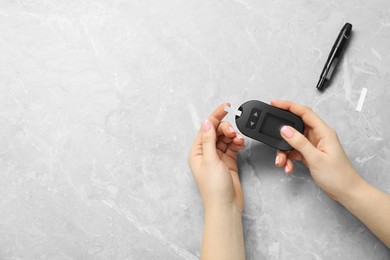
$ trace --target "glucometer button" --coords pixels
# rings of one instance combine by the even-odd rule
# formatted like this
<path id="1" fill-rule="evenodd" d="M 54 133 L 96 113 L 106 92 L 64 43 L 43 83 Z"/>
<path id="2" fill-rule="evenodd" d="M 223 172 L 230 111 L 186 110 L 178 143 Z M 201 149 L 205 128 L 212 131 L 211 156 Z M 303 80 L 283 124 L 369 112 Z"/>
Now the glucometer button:
<path id="1" fill-rule="evenodd" d="M 259 109 L 253 108 L 250 115 L 251 118 L 256 118 L 258 119 L 260 115 L 261 111 Z"/>
<path id="2" fill-rule="evenodd" d="M 258 121 L 249 119 L 246 125 L 247 128 L 253 130 L 256 128 L 257 122 Z"/>
<path id="3" fill-rule="evenodd" d="M 251 111 L 249 118 L 247 122 L 246 126 L 248 129 L 255 130 L 260 116 L 261 110 L 256 108 L 253 108 Z"/>

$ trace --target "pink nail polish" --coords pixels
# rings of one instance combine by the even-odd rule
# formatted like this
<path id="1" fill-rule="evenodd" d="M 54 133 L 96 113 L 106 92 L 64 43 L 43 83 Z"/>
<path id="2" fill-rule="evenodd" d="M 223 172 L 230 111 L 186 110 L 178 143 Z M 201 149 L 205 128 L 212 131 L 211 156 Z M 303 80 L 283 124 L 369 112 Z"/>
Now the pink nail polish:
<path id="1" fill-rule="evenodd" d="M 276 166 L 278 166 L 278 165 L 280 161 L 280 160 L 279 156 L 276 156 L 275 163 Z"/>
<path id="2" fill-rule="evenodd" d="M 203 121 L 202 126 L 203 131 L 205 131 L 205 132 L 209 130 L 210 130 L 211 126 L 211 123 L 209 119 L 207 119 Z"/>
<path id="3" fill-rule="evenodd" d="M 244 137 L 242 135 L 238 134 L 235 136 L 239 139 L 244 139 Z"/>
<path id="4" fill-rule="evenodd" d="M 286 174 L 289 174 L 289 170 L 290 170 L 287 164 L 286 164 L 284 169 Z"/>
<path id="5" fill-rule="evenodd" d="M 290 138 L 292 137 L 294 133 L 289 127 L 285 126 L 284 125 L 281 129 L 281 132 L 285 137 Z"/>
<path id="6" fill-rule="evenodd" d="M 231 127 L 228 128 L 230 132 L 235 133 L 235 129 L 234 131 L 233 127 L 229 126 Z"/>

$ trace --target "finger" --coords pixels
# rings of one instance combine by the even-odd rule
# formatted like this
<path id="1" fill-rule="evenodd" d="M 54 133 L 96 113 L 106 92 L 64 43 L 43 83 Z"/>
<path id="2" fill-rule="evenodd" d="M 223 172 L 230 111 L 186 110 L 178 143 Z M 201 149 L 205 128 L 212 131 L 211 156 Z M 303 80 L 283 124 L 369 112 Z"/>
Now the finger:
<path id="1" fill-rule="evenodd" d="M 201 138 L 203 155 L 203 159 L 207 162 L 217 162 L 219 159 L 217 152 L 216 143 L 217 140 L 216 133 L 213 123 L 208 119 L 207 119 L 203 121 L 202 125 Z"/>
<path id="2" fill-rule="evenodd" d="M 226 151 L 228 144 L 225 143 L 221 141 L 218 141 L 216 147 L 218 148 L 216 149 L 224 153 Z"/>
<path id="3" fill-rule="evenodd" d="M 232 143 L 233 139 L 225 136 L 220 136 L 217 140 L 217 149 L 223 152 L 225 152 L 227 148 L 228 144 Z"/>
<path id="4" fill-rule="evenodd" d="M 237 146 L 245 146 L 244 138 L 242 135 L 238 134 L 235 134 L 237 135 L 233 138 L 232 138 L 225 136 L 219 136 L 218 138 L 217 145 L 217 149 L 223 152 L 225 152 L 229 144 L 233 143 Z"/>
<path id="5" fill-rule="evenodd" d="M 209 117 L 209 120 L 214 124 L 214 128 L 217 129 L 219 125 L 220 124 L 222 119 L 227 115 L 227 112 L 224 110 L 225 106 L 231 106 L 230 103 L 224 103 L 219 106 L 219 107 L 215 109 Z"/>
<path id="6" fill-rule="evenodd" d="M 212 122 L 214 126 L 214 129 L 216 129 L 221 120 L 226 116 L 227 112 L 224 111 L 224 107 L 227 106 L 231 106 L 230 103 L 224 103 L 214 110 L 212 114 L 208 117 Z M 202 152 L 202 140 L 201 135 L 202 131 L 200 128 L 199 130 L 192 146 L 190 154 L 191 154 L 190 157 L 193 157 L 197 155 Z"/>
<path id="7" fill-rule="evenodd" d="M 294 167 L 293 161 L 289 158 L 287 158 L 286 164 L 284 168 L 285 171 L 288 175 L 293 173 Z"/>
<path id="8" fill-rule="evenodd" d="M 232 138 L 236 136 L 236 132 L 229 122 L 224 121 L 220 123 L 217 129 L 217 136 L 223 135 Z"/>
<path id="9" fill-rule="evenodd" d="M 315 148 L 309 141 L 308 139 L 295 129 L 293 127 L 289 126 L 283 126 L 281 129 L 281 135 L 287 143 L 288 143 L 295 149 L 300 152 L 303 156 L 309 162 L 307 163 L 314 162 L 318 156 L 318 152 L 319 154 L 321 152 Z"/>
<path id="10" fill-rule="evenodd" d="M 284 167 L 286 163 L 287 155 L 285 151 L 277 150 L 276 152 L 275 165 L 278 167 Z"/>
<path id="11" fill-rule="evenodd" d="M 237 153 L 241 150 L 245 148 L 245 145 L 237 145 L 233 143 L 232 143 L 230 144 L 229 144 L 226 150 L 225 154 L 234 159 L 238 158 L 237 157 Z"/>
<path id="12" fill-rule="evenodd" d="M 289 159 L 299 161 L 304 161 L 304 159 L 302 155 L 299 151 L 295 150 L 293 150 L 289 152 L 287 156 Z"/>
<path id="13" fill-rule="evenodd" d="M 217 149 L 223 153 L 227 153 L 230 157 L 235 158 L 236 155 L 233 153 L 236 153 L 244 148 L 245 148 L 244 139 L 240 134 L 236 134 L 238 135 L 233 139 L 225 136 L 222 137 L 221 135 L 218 139 L 220 140 L 217 143 Z"/>
<path id="14" fill-rule="evenodd" d="M 231 143 L 232 142 L 236 144 L 237 145 L 244 145 L 244 137 L 236 132 L 236 131 L 231 125 L 229 122 L 224 121 L 219 124 L 217 131 L 218 140 L 217 144 L 217 148 L 225 153 L 227 145 Z"/>
<path id="15" fill-rule="evenodd" d="M 233 143 L 237 145 L 245 145 L 245 140 L 243 136 L 239 134 L 236 134 L 236 136 L 233 140 Z"/>
<path id="16" fill-rule="evenodd" d="M 309 107 L 291 102 L 289 101 L 273 100 L 272 102 L 271 100 L 271 105 L 291 112 L 302 118 L 303 122 L 308 126 L 314 128 L 318 128 L 323 129 L 326 127 L 328 127 L 326 123 L 315 113 Z"/>
<path id="17" fill-rule="evenodd" d="M 227 151 L 238 152 L 246 147 L 244 146 L 246 145 L 241 144 L 243 145 L 239 145 L 232 143 L 228 145 L 227 150 Z"/>

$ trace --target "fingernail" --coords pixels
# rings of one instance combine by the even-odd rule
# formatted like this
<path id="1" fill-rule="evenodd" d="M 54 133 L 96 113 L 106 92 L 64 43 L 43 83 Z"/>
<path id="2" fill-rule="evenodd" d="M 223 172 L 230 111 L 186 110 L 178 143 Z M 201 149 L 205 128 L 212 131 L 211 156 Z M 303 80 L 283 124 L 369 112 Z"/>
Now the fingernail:
<path id="1" fill-rule="evenodd" d="M 276 156 L 275 163 L 276 166 L 278 166 L 278 165 L 280 161 L 280 160 L 279 156 Z"/>
<path id="2" fill-rule="evenodd" d="M 205 132 L 209 130 L 210 130 L 211 126 L 210 120 L 208 119 L 207 119 L 203 121 L 202 126 L 203 131 L 205 131 Z"/>
<path id="3" fill-rule="evenodd" d="M 235 136 L 239 139 L 244 139 L 244 137 L 242 135 L 238 134 Z"/>
<path id="4" fill-rule="evenodd" d="M 284 125 L 281 129 L 281 132 L 285 137 L 290 138 L 292 137 L 294 133 L 289 127 L 285 126 Z"/>
<path id="5" fill-rule="evenodd" d="M 286 164 L 284 169 L 286 174 L 289 174 L 290 169 L 289 168 L 287 164 Z"/>
<path id="6" fill-rule="evenodd" d="M 230 132 L 235 133 L 235 129 L 234 131 L 233 127 L 229 126 L 231 127 L 228 128 Z"/>

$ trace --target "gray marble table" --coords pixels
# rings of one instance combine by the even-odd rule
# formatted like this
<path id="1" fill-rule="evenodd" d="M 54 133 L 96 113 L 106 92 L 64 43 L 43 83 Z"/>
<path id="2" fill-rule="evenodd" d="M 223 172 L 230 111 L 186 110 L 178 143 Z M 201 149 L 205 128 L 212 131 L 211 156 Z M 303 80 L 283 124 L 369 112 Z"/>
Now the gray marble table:
<path id="1" fill-rule="evenodd" d="M 237 106 L 251 98 L 268 102 L 273 99 L 287 99 L 309 105 L 336 129 L 353 163 L 364 178 L 383 191 L 390 193 L 390 150 L 389 146 L 390 112 L 390 4 L 389 0 L 273 1 L 255 0 L 181 1 L 177 0 L 81 1 L 0 0 L 0 259 L 199 259 L 203 214 L 200 198 L 187 163 L 188 152 L 201 121 L 220 103 L 228 101 Z M 293 176 L 286 176 L 282 170 L 274 167 L 274 149 L 247 139 L 248 148 L 240 154 L 239 167 L 246 199 L 243 217 L 247 259 L 390 259 L 390 251 L 363 225 L 340 205 L 327 197 L 316 185 L 303 165 L 298 165 Z M 330 87 L 323 93 L 316 91 L 315 86 L 329 51 L 339 31 L 345 22 L 353 23 L 353 36 Z M 362 88 L 369 90 L 362 111 L 355 111 Z M 231 115 L 226 119 L 234 124 Z"/>

